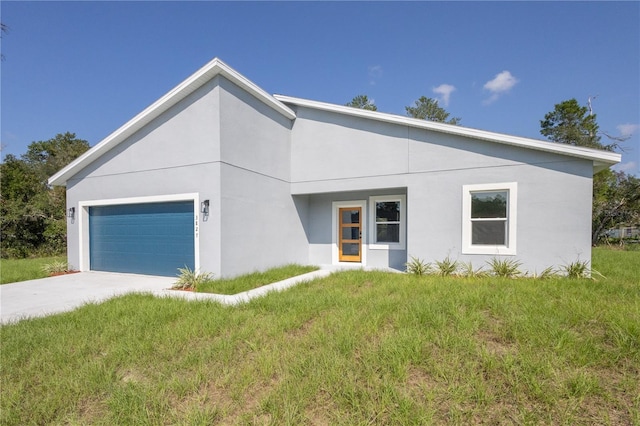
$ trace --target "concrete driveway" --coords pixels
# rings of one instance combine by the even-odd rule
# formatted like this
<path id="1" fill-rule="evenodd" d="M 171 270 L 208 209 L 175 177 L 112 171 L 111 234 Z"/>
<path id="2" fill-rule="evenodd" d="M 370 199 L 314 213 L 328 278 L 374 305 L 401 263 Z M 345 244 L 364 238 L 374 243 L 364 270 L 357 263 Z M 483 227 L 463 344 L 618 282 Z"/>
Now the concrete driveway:
<path id="1" fill-rule="evenodd" d="M 163 293 L 175 283 L 177 278 L 102 272 L 83 272 L 54 277 L 8 284 L 0 285 L 0 324 L 12 322 L 29 317 L 35 317 L 72 310 L 88 302 L 101 302 L 113 297 L 135 292 L 146 292 L 159 295 Z"/>
<path id="2" fill-rule="evenodd" d="M 169 290 L 175 282 L 177 277 L 165 277 L 103 272 L 84 272 L 9 284 L 0 285 L 0 325 L 31 317 L 36 317 L 73 310 L 89 302 L 101 302 L 113 297 L 131 293 L 148 293 L 160 297 L 174 297 L 196 301 L 212 301 L 228 305 L 244 303 L 254 298 L 263 296 L 272 291 L 281 291 L 301 283 L 328 276 L 336 267 L 328 267 L 233 295 L 227 295 Z"/>

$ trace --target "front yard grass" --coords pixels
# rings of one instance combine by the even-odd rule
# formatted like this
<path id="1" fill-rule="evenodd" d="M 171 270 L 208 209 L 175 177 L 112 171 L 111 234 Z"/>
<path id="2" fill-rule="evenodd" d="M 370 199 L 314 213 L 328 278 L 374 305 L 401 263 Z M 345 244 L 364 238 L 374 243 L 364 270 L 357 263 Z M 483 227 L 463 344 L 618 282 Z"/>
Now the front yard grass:
<path id="1" fill-rule="evenodd" d="M 0 259 L 0 284 L 4 284 L 35 279 L 44 278 L 48 276 L 43 270 L 43 266 L 56 262 L 67 262 L 66 256 L 57 256 L 55 257 L 32 258 L 22 259 Z"/>
<path id="2" fill-rule="evenodd" d="M 595 249 L 593 267 L 608 279 L 520 279 L 427 277 L 360 271 L 342 272 L 234 307 L 141 295 L 129 295 L 67 313 L 2 326 L 2 350 L 0 354 L 0 425 L 44 424 L 406 424 L 640 424 L 640 253 Z"/>
<path id="3" fill-rule="evenodd" d="M 216 279 L 197 285 L 198 292 L 232 295 L 293 277 L 320 269 L 315 266 L 307 266 L 291 264 L 285 266 L 274 268 L 261 272 L 256 272 L 229 279 Z"/>

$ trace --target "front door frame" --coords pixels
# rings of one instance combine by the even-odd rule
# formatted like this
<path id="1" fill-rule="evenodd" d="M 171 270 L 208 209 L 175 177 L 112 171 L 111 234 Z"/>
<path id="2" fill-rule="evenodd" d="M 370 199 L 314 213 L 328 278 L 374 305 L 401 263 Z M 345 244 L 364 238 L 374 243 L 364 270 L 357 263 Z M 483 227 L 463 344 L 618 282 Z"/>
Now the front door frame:
<path id="1" fill-rule="evenodd" d="M 367 216 L 366 212 L 367 204 L 367 200 L 356 200 L 352 201 L 336 201 L 332 203 L 332 264 L 340 264 L 349 265 L 359 264 L 363 266 L 366 266 L 367 244 L 367 232 L 366 225 Z M 339 208 L 348 208 L 361 208 L 361 262 L 340 262 L 339 257 L 339 237 Z"/>

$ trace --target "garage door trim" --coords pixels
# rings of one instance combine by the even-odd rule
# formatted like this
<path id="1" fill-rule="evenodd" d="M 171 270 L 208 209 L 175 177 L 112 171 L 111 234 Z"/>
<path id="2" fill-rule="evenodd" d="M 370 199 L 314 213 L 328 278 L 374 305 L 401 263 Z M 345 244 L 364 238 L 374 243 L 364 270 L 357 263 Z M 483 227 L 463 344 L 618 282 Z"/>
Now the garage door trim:
<path id="1" fill-rule="evenodd" d="M 198 193 L 186 193 L 182 194 L 175 194 L 155 196 L 136 197 L 83 201 L 78 203 L 77 214 L 77 219 L 79 226 L 79 269 L 82 271 L 90 271 L 89 211 L 89 207 L 120 205 L 158 203 L 167 202 L 188 201 L 192 201 L 194 210 L 194 260 L 195 270 L 200 270 L 199 235 L 199 228 L 200 224 L 199 211 L 200 198 Z"/>

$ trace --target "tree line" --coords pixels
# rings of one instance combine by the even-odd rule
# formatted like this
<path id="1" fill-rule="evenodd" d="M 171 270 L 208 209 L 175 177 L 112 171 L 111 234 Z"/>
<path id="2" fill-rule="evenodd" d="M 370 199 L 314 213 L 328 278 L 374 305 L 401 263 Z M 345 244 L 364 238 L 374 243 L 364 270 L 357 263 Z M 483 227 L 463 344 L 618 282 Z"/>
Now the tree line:
<path id="1" fill-rule="evenodd" d="M 56 136 L 49 140 L 32 142 L 22 156 L 7 155 L 0 165 L 0 257 L 5 258 L 14 258 L 60 254 L 66 252 L 66 188 L 48 186 L 48 178 L 88 150 L 90 145 L 86 140 L 78 139 L 74 133 L 67 132 Z M 597 244 L 608 229 L 624 224 L 640 225 L 640 178 L 606 169 L 593 176 L 593 189 L 592 243 Z M 619 149 L 619 139 L 607 137 L 608 144 L 603 143 L 595 115 L 572 99 L 560 103 L 540 121 L 541 134 L 554 142 L 612 151 Z M 437 100 L 422 96 L 413 105 L 405 107 L 406 116 L 459 126 L 461 119 L 457 117 L 451 118 L 449 113 L 439 105 Z M 357 95 L 346 106 L 373 111 L 377 111 L 377 106 L 365 95 Z"/>
<path id="2" fill-rule="evenodd" d="M 46 141 L 34 141 L 27 147 L 27 152 L 18 158 L 10 154 L 6 156 L 0 166 L 0 230 L 1 234 L 0 247 L 0 257 L 5 258 L 20 258 L 34 256 L 45 256 L 66 253 L 66 187 L 50 187 L 47 179 L 90 148 L 88 142 L 77 138 L 75 134 L 66 132 Z"/>

